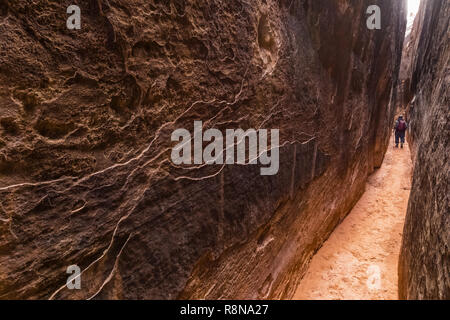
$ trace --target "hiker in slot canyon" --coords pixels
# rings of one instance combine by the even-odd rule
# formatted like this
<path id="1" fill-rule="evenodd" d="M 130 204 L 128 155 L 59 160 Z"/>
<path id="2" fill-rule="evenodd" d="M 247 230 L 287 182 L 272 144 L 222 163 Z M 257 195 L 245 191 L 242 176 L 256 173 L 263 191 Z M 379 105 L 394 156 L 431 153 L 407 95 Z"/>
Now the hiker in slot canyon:
<path id="1" fill-rule="evenodd" d="M 400 141 L 400 145 L 402 149 L 405 142 L 405 137 L 407 128 L 408 130 L 408 125 L 406 121 L 404 119 L 402 115 L 400 115 L 396 121 L 395 124 L 394 128 L 395 132 L 394 131 L 395 139 L 395 147 L 398 148 Z"/>

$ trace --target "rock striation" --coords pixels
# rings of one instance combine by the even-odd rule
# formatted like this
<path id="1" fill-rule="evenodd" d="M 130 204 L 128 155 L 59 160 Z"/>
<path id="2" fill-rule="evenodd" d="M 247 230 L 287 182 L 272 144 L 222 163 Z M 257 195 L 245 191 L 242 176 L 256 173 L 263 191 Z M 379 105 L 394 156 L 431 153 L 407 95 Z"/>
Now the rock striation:
<path id="1" fill-rule="evenodd" d="M 0 1 L 0 299 L 62 299 L 291 298 L 312 256 L 361 196 L 368 175 L 381 164 L 388 144 L 395 105 L 395 94 L 406 22 L 404 1 L 369 0 L 279 0 L 215 1 L 103 0 L 81 1 L 81 30 L 66 29 L 66 9 L 73 1 Z M 202 121 L 205 129 L 267 128 L 280 130 L 280 162 L 278 175 L 261 176 L 257 165 L 174 165 L 171 160 L 171 133 L 178 128 L 192 129 L 194 121 Z M 381 7 L 381 31 L 366 28 L 367 8 L 375 3 Z M 70 290 L 65 286 L 70 264 L 81 267 L 81 290 Z"/>
<path id="2" fill-rule="evenodd" d="M 433 0 L 423 2 L 413 28 L 412 63 L 409 72 L 409 91 L 408 115 L 410 126 L 408 138 L 413 150 L 414 171 L 411 191 L 405 224 L 399 266 L 399 294 L 401 299 L 450 299 L 450 211 L 449 198 L 450 164 L 449 159 L 450 137 L 450 117 L 449 108 L 450 102 L 449 29 L 450 5 L 448 1 Z"/>

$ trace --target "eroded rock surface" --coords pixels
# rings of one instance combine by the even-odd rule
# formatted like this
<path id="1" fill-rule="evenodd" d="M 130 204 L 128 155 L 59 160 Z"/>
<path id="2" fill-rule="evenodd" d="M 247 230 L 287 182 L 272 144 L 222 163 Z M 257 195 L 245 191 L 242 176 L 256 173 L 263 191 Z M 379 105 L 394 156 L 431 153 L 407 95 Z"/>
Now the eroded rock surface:
<path id="1" fill-rule="evenodd" d="M 450 99 L 449 33 L 450 1 L 435 0 L 423 2 L 411 34 L 415 40 L 412 47 L 414 59 L 410 69 L 410 79 L 409 101 L 413 100 L 408 109 L 408 117 L 410 121 L 409 140 L 413 150 L 414 169 L 412 187 L 404 230 L 402 248 L 399 265 L 399 293 L 401 299 L 450 299 L 450 211 L 449 198 L 450 164 L 449 159 L 450 141 L 450 115 L 449 111 Z"/>
<path id="2" fill-rule="evenodd" d="M 82 1 L 82 30 L 66 30 L 66 9 L 72 1 L 14 1 L 0 0 L 0 298 L 162 298 L 291 298 L 312 255 L 361 196 L 368 174 L 381 164 L 387 146 L 394 109 L 394 95 L 406 22 L 404 1 L 304 0 L 196 1 L 98 0 Z M 260 176 L 259 166 L 243 165 L 178 167 L 170 162 L 170 135 L 177 127 L 192 130 L 193 120 L 202 120 L 205 129 L 280 128 L 280 170 L 276 176 Z M 82 290 L 66 290 L 66 267 L 75 263 L 82 268 Z M 382 30 L 367 30 L 365 9 L 374 4 L 381 6 Z"/>

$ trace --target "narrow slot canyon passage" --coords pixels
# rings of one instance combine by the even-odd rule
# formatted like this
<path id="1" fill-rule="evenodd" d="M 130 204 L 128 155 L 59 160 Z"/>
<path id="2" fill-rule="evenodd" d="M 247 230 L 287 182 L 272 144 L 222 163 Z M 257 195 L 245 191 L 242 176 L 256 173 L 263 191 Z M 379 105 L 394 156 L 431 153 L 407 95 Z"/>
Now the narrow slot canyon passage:
<path id="1" fill-rule="evenodd" d="M 403 149 L 394 147 L 393 137 L 391 137 L 390 144 L 381 167 L 369 177 L 364 194 L 346 218 L 334 231 L 329 238 L 314 256 L 308 270 L 297 289 L 293 299 L 398 299 L 398 275 L 397 270 L 404 223 L 410 190 L 412 166 L 409 147 L 406 143 Z"/>
<path id="2" fill-rule="evenodd" d="M 0 300 L 163 300 L 198 301 L 189 305 L 197 311 L 205 311 L 202 300 L 232 301 L 239 312 L 229 316 L 240 318 L 254 305 L 238 301 L 309 300 L 450 299 L 450 162 L 448 157 L 450 148 L 450 49 L 449 34 L 450 0 L 322 0 L 100 1 L 27 1 L 0 0 L 0 241 Z M 404 148 L 394 148 L 393 126 L 408 138 Z M 170 319 L 194 315 L 172 308 L 165 315 Z M 281 319 L 270 309 L 266 316 Z"/>

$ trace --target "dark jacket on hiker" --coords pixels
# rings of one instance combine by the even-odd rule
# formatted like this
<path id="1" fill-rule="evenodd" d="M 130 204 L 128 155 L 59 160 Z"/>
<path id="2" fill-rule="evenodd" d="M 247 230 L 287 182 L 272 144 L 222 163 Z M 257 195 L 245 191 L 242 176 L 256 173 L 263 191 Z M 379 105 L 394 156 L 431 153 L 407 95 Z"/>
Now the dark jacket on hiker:
<path id="1" fill-rule="evenodd" d="M 402 118 L 404 117 L 400 116 L 395 123 L 395 128 L 394 126 L 395 132 L 395 143 L 397 148 L 400 140 L 401 143 L 401 147 L 403 147 L 403 145 L 405 142 L 405 133 L 408 127 L 407 122 Z"/>

